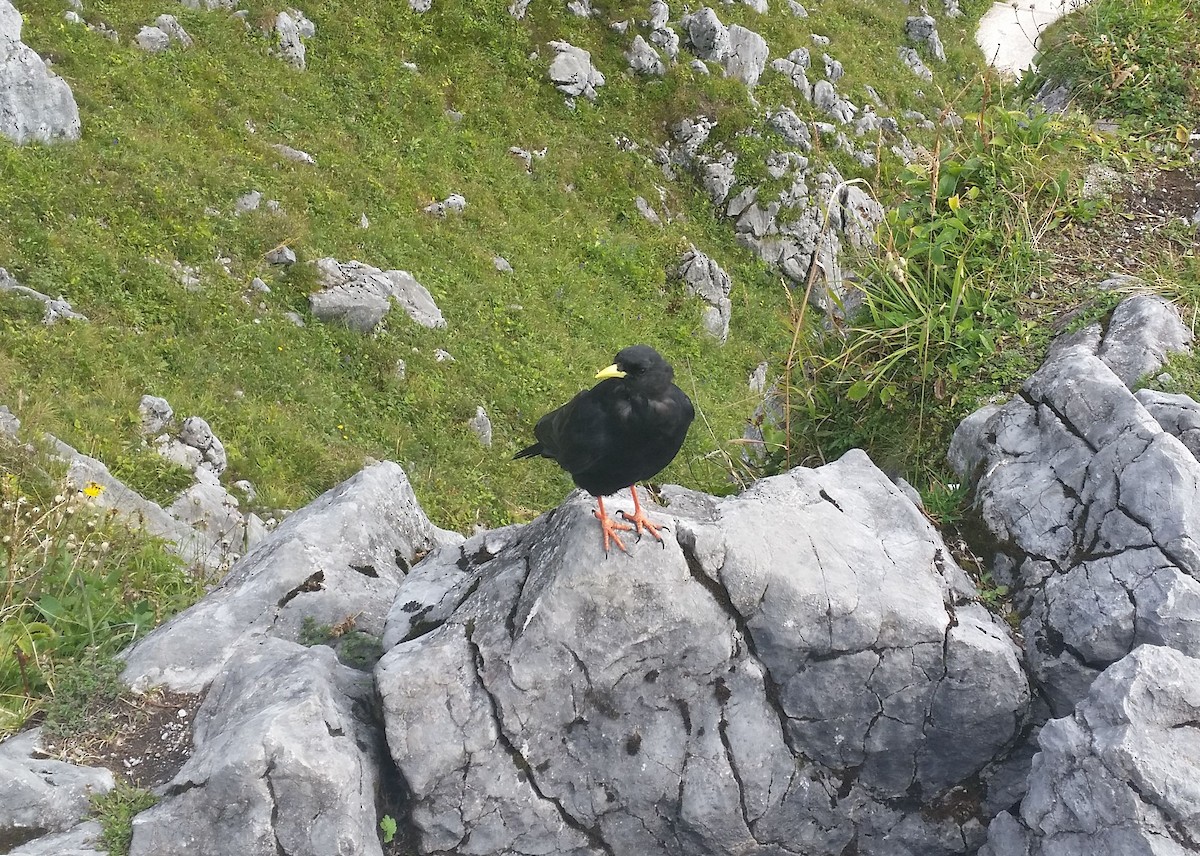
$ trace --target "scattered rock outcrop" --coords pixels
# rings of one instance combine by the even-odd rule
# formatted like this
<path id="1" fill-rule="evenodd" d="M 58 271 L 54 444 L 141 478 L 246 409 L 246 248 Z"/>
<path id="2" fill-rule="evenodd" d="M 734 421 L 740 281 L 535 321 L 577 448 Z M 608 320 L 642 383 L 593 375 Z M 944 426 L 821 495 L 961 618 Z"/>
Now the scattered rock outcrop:
<path id="1" fill-rule="evenodd" d="M 0 267 L 0 291 L 15 294 L 41 302 L 44 307 L 42 323 L 48 326 L 56 323 L 61 320 L 87 322 L 87 317 L 73 309 L 70 303 L 63 297 L 53 298 L 26 286 L 22 285 L 2 267 Z"/>
<path id="2" fill-rule="evenodd" d="M 395 463 L 374 464 L 285 519 L 268 537 L 254 547 L 211 594 L 143 639 L 126 653 L 126 679 L 136 687 L 164 684 L 179 692 L 198 692 L 209 684 L 243 645 L 266 635 L 297 641 L 306 617 L 333 626 L 352 616 L 357 629 L 379 636 L 401 579 L 419 558 L 438 545 L 457 542 L 462 538 L 434 527 L 421 511 L 405 474 Z"/>
<path id="3" fill-rule="evenodd" d="M 702 325 L 705 332 L 720 343 L 724 343 L 728 337 L 732 306 L 729 296 L 732 286 L 729 275 L 709 256 L 692 246 L 684 254 L 680 262 L 679 274 L 689 294 L 700 297 L 707 305 L 702 318 Z"/>
<path id="4" fill-rule="evenodd" d="M 1041 752 L 1034 758 L 1028 794 L 1022 803 L 1019 820 L 1007 812 L 998 816 L 989 829 L 989 841 L 979 856 L 1081 856 L 1095 854 L 1141 854 L 1171 856 L 1200 852 L 1200 783 L 1194 773 L 1200 752 L 1200 661 L 1170 648 L 1143 645 L 1109 668 L 1096 679 L 1072 715 L 1046 723 L 1038 739 Z"/>
<path id="5" fill-rule="evenodd" d="M 207 856 L 285 853 L 306 856 L 335 853 L 381 854 L 375 799 L 380 784 L 378 743 L 361 711 L 370 708 L 372 690 L 370 676 L 340 664 L 329 647 L 310 648 L 278 638 L 260 637 L 238 647 L 237 656 L 214 679 L 194 724 L 193 754 L 166 788 L 163 801 L 135 817 L 129 856 L 154 856 L 172 851 Z"/>
<path id="6" fill-rule="evenodd" d="M 984 835 L 980 820 L 955 821 L 931 808 L 1016 739 L 1030 698 L 1016 649 L 1005 626 L 972 602 L 974 590 L 915 507 L 859 452 L 832 464 L 764 480 L 739 497 L 722 500 L 672 488 L 666 518 L 677 535 L 663 546 L 641 543 L 616 566 L 599 551 L 589 501 L 580 495 L 531 524 L 485 534 L 432 555 L 404 580 L 392 610 L 376 675 L 391 754 L 412 791 L 412 817 L 421 853 L 473 851 L 529 852 L 533 842 L 554 853 L 830 853 L 962 852 Z"/>
<path id="7" fill-rule="evenodd" d="M 549 79 L 559 91 L 572 98 L 581 96 L 590 101 L 595 101 L 598 88 L 604 85 L 605 81 L 604 75 L 592 64 L 590 52 L 563 41 L 554 41 L 549 44 L 557 52 L 548 70 Z"/>
<path id="8" fill-rule="evenodd" d="M 81 822 L 89 812 L 91 795 L 98 796 L 114 788 L 114 778 L 107 769 L 79 766 L 48 758 L 40 747 L 40 730 L 34 729 L 0 743 L 0 851 L 7 853 L 12 848 L 51 833 L 65 832 Z"/>
<path id="9" fill-rule="evenodd" d="M 1068 715 L 1099 673 L 1141 644 L 1167 645 L 1200 657 L 1200 464 L 1177 437 L 1160 425 L 1129 388 L 1139 375 L 1155 368 L 1167 353 L 1183 348 L 1192 338 L 1172 306 L 1158 297 L 1130 297 L 1115 312 L 1106 333 L 1097 324 L 1056 342 L 1043 366 L 1026 382 L 1020 395 L 982 418 L 966 421 L 955 434 L 956 458 L 965 477 L 975 476 L 975 502 L 996 547 L 993 572 L 998 582 L 1014 587 L 1030 669 L 1056 715 Z"/>
<path id="10" fill-rule="evenodd" d="M 394 300 L 416 323 L 429 328 L 445 327 L 446 323 L 430 292 L 406 271 L 396 270 L 384 271 L 357 261 L 340 262 L 332 258 L 322 258 L 316 262 L 323 288 L 309 296 L 310 308 L 315 316 L 325 323 L 339 323 L 363 333 L 372 332 L 391 310 Z"/>
<path id="11" fill-rule="evenodd" d="M 76 141 L 81 136 L 81 123 L 78 108 L 68 84 L 52 72 L 46 62 L 21 41 L 22 23 L 21 13 L 7 0 L 0 0 L 0 133 L 18 145 L 34 142 Z"/>
<path id="12" fill-rule="evenodd" d="M 298 70 L 304 70 L 306 66 L 306 49 L 305 40 L 314 37 L 316 30 L 315 25 L 301 12 L 293 8 L 281 11 L 277 14 L 274 24 L 274 30 L 277 41 L 276 53 L 283 60 Z"/>

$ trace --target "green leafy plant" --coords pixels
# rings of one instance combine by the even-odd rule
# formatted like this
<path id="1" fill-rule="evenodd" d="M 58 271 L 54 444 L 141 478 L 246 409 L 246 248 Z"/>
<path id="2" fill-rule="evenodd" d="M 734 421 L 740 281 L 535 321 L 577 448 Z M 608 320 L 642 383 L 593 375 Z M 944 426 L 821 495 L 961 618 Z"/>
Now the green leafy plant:
<path id="1" fill-rule="evenodd" d="M 912 165 L 899 176 L 907 197 L 888 212 L 881 230 L 882 252 L 864 260 L 865 276 L 861 284 L 862 310 L 851 318 L 847 344 L 831 361 L 847 380 L 846 399 L 856 403 L 873 394 L 884 407 L 902 391 L 937 385 L 933 392 L 940 398 L 945 385 L 973 376 L 997 351 L 1000 343 L 1024 342 L 1028 331 L 1015 310 L 1015 296 L 1034 262 L 1033 238 L 1057 225 L 1073 190 L 1069 172 L 1047 170 L 1047 160 L 1066 151 L 1066 136 L 1051 117 L 992 106 L 977 116 L 969 116 L 961 139 L 943 145 L 931 165 Z"/>
<path id="2" fill-rule="evenodd" d="M 100 841 L 111 856 L 127 856 L 132 837 L 132 820 L 135 815 L 157 804 L 159 798 L 150 791 L 118 781 L 115 787 L 106 793 L 92 797 L 92 812 L 101 824 L 102 831 Z"/>
<path id="3" fill-rule="evenodd" d="M 397 832 L 398 826 L 396 820 L 389 815 L 385 814 L 381 819 L 379 825 L 382 833 L 383 843 L 387 844 L 391 844 Z"/>
<path id="4" fill-rule="evenodd" d="M 0 652 L 0 735 L 13 730 L 42 704 L 50 704 L 50 726 L 68 728 L 88 697 L 115 681 L 115 668 L 109 657 L 196 598 L 203 584 L 184 573 L 177 560 L 152 541 L 131 530 L 94 502 L 99 485 L 76 491 L 46 473 L 51 464 L 17 447 L 0 444 L 0 458 L 5 465 L 0 487 Z"/>

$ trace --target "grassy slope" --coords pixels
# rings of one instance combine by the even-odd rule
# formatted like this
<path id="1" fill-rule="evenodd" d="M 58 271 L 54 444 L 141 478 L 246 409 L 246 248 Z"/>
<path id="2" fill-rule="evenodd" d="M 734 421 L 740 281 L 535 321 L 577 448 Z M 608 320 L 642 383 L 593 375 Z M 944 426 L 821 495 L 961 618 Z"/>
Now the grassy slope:
<path id="1" fill-rule="evenodd" d="M 626 39 L 553 3 L 535 2 L 524 22 L 493 2 L 444 2 L 422 17 L 398 2 L 325 3 L 307 11 L 319 27 L 302 73 L 269 56 L 270 42 L 258 29 L 274 10 L 251 2 L 252 33 L 226 14 L 172 9 L 197 45 L 151 57 L 131 46 L 132 36 L 164 9 L 151 2 L 93 3 L 85 13 L 122 33 L 119 46 L 61 20 L 57 1 L 25 0 L 25 39 L 71 83 L 83 117 L 83 141 L 54 147 L 0 148 L 0 262 L 29 287 L 68 297 L 93 323 L 43 329 L 25 302 L 0 300 L 0 394 L 34 431 L 50 430 L 95 455 L 148 495 L 165 500 L 179 481 L 138 447 L 135 404 L 144 391 L 167 397 L 179 415 L 205 415 L 230 452 L 231 478 L 251 478 L 266 505 L 297 506 L 359 468 L 366 454 L 404 463 L 426 508 L 440 524 L 454 528 L 524 519 L 560 500 L 570 483 L 549 464 L 511 463 L 537 416 L 572 394 L 623 344 L 645 340 L 667 353 L 704 416 L 665 478 L 709 490 L 725 486 L 725 473 L 706 455 L 736 435 L 753 404 L 744 386 L 748 370 L 786 349 L 786 298 L 781 283 L 735 243 L 706 200 L 683 184 L 669 185 L 645 156 L 668 122 L 705 108 L 731 121 L 752 112 L 742 87 L 680 67 L 662 81 L 637 81 L 621 73 Z M 450 323 L 446 331 L 426 331 L 395 312 L 384 332 L 367 338 L 314 323 L 299 331 L 282 317 L 289 309 L 305 314 L 314 279 L 306 265 L 280 275 L 262 257 L 285 242 L 305 261 L 327 255 L 411 271 L 434 295 Z M 871 82 L 898 107 L 914 103 L 915 78 L 899 75 L 894 57 L 906 10 L 847 0 L 802 21 L 777 10 L 763 19 L 741 6 L 721 7 L 722 17 L 763 31 L 777 54 L 825 32 L 848 70 L 842 89 L 862 103 L 861 84 Z M 723 349 L 698 336 L 700 308 L 667 274 L 689 241 L 713 255 L 735 278 L 733 335 Z M 569 109 L 544 78 L 553 37 L 589 48 L 609 79 L 597 104 Z M 231 216 L 233 202 L 251 188 L 281 202 L 284 213 Z M 662 187 L 674 222 L 659 230 L 635 214 L 636 194 L 657 203 Z M 479 404 L 486 406 L 495 427 L 495 447 L 483 450 L 464 425 Z M 438 220 L 422 213 L 422 206 L 455 191 L 470 202 L 464 216 Z M 975 58 L 963 26 L 942 29 L 962 78 Z M 199 267 L 203 288 L 189 293 L 156 259 Z M 550 149 L 530 177 L 508 152 L 509 145 Z M 318 167 L 287 163 L 268 147 L 282 142 L 313 154 Z M 603 21 L 646 16 L 641 3 L 608 10 Z M 248 282 L 260 274 L 272 293 L 244 303 Z M 759 94 L 765 106 L 791 96 L 767 79 Z M 638 153 L 621 152 L 611 141 L 620 134 L 644 144 Z M 498 274 L 490 262 L 496 252 L 511 260 L 515 274 Z M 455 355 L 456 363 L 434 362 L 437 346 Z M 398 357 L 409 364 L 406 381 L 392 374 Z M 231 276 L 213 260 L 231 258 Z"/>

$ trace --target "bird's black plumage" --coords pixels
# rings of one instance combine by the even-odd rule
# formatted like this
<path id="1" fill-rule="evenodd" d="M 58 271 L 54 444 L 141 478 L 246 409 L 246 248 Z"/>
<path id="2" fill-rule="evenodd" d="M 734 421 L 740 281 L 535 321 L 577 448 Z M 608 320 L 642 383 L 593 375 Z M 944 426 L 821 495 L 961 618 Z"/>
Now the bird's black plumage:
<path id="1" fill-rule="evenodd" d="M 619 351 L 613 365 L 596 375 L 605 379 L 590 389 L 582 391 L 564 405 L 540 418 L 533 431 L 539 441 L 517 453 L 516 458 L 540 456 L 552 459 L 570 473 L 575 483 L 594 496 L 604 497 L 654 476 L 671 462 L 681 448 L 695 413 L 689 397 L 673 381 L 673 369 L 652 347 L 637 344 Z"/>

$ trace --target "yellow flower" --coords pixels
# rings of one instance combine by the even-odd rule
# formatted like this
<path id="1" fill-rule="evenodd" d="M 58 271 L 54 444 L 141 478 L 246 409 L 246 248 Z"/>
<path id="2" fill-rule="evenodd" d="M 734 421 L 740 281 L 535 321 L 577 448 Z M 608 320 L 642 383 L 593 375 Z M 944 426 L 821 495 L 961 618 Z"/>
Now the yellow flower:
<path id="1" fill-rule="evenodd" d="M 951 196 L 947 199 L 947 203 L 950 209 L 955 212 L 959 209 L 960 205 L 960 197 L 956 194 Z"/>
<path id="2" fill-rule="evenodd" d="M 90 480 L 84 487 L 82 491 L 88 498 L 96 498 L 105 490 L 104 486 Z"/>

